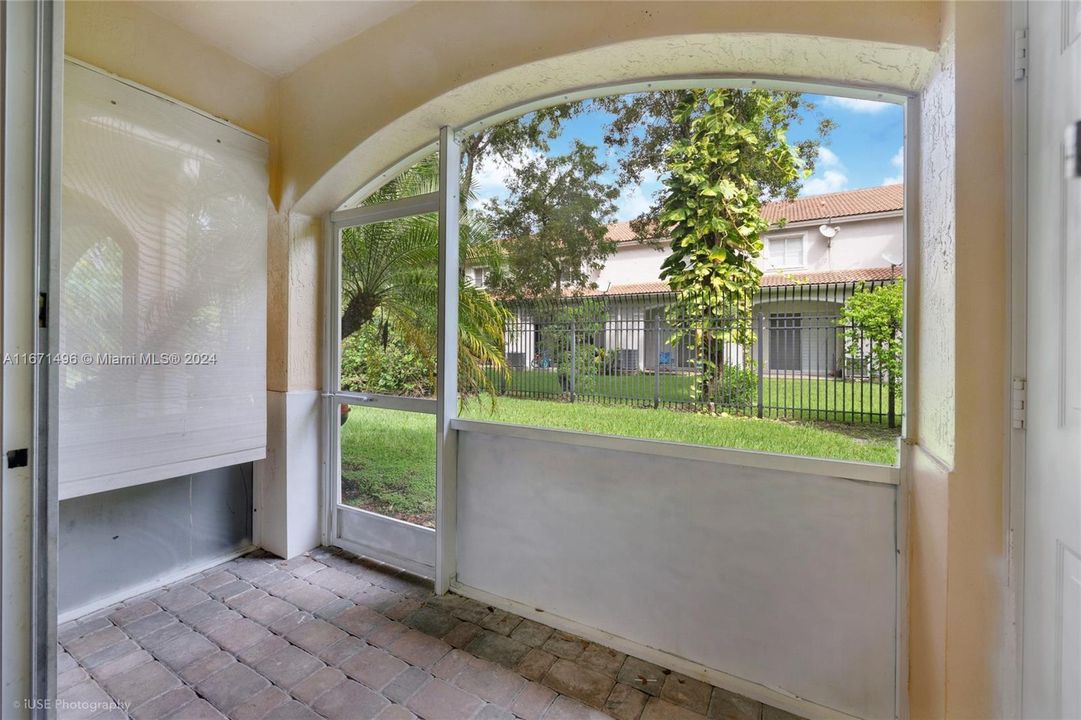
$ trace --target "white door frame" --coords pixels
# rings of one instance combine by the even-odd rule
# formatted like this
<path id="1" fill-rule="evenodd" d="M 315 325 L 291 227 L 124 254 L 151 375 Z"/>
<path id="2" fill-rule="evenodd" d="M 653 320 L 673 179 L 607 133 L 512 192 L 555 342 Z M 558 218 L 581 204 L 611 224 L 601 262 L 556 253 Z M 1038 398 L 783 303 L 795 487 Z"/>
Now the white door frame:
<path id="1" fill-rule="evenodd" d="M 435 579 L 438 593 L 446 592 L 454 572 L 456 432 L 449 424 L 457 415 L 458 207 L 458 143 L 450 128 L 442 128 L 439 145 L 439 191 L 370 206 L 361 206 L 330 212 L 325 218 L 324 259 L 325 291 L 323 395 L 323 542 L 382 560 Z M 342 229 L 434 212 L 439 213 L 439 289 L 436 399 L 404 397 L 375 393 L 341 391 L 340 363 L 341 233 Z M 436 425 L 436 530 L 358 509 L 343 507 L 339 501 L 341 490 L 340 464 L 341 458 L 340 434 L 336 432 L 339 404 L 370 404 L 374 407 L 435 415 Z"/>
<path id="2" fill-rule="evenodd" d="M 1003 496 L 1003 541 L 1007 556 L 1006 607 L 1004 612 L 1005 666 L 1002 672 L 1000 707 L 1006 717 L 1021 718 L 1021 706 L 1023 629 L 1025 488 L 1025 430 L 1014 422 L 1014 415 L 1024 408 L 1013 408 L 1014 402 L 1022 402 L 1024 382 L 1027 375 L 1027 117 L 1028 69 L 1023 74 L 1016 73 L 1010 87 L 1007 138 L 1009 145 L 1006 155 L 1009 190 L 1009 251 L 1007 255 L 1009 266 L 1007 329 L 1010 346 L 1008 362 L 1009 376 L 1003 399 L 1010 411 L 1006 416 L 1008 440 L 1005 446 Z M 1007 37 L 1001 39 L 1007 46 L 1006 57 L 1015 57 L 1020 42 L 1027 43 L 1028 5 L 1026 1 L 1011 3 Z M 1017 384 L 1018 397 L 1014 398 L 1014 385 Z"/>
<path id="3" fill-rule="evenodd" d="M 22 362 L 3 365 L 2 402 L 3 463 L 0 502 L 0 549 L 3 559 L 0 635 L 4 638 L 0 675 L 4 715 L 43 717 L 51 713 L 45 705 L 56 696 L 55 668 L 57 575 L 56 542 L 59 510 L 56 479 L 56 449 L 57 367 L 49 362 L 25 363 L 27 353 L 36 359 L 56 348 L 59 300 L 55 291 L 60 226 L 63 42 L 64 4 L 40 1 L 4 4 L 0 11 L 2 35 L 3 229 L 3 314 L 0 324 L 4 352 L 18 356 Z"/>

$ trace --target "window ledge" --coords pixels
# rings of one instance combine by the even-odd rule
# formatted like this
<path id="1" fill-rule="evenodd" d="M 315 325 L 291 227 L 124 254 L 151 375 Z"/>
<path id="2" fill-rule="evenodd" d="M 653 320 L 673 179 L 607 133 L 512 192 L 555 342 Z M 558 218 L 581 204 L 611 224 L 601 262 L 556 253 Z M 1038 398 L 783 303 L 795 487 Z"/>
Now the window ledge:
<path id="1" fill-rule="evenodd" d="M 451 428 L 455 430 L 583 447 L 588 447 L 704 461 L 737 466 L 778 470 L 890 485 L 900 485 L 900 467 L 888 466 L 848 461 L 787 455 L 757 451 L 706 446 L 630 437 L 605 435 L 566 430 L 524 426 L 495 422 L 455 418 L 450 422 Z"/>

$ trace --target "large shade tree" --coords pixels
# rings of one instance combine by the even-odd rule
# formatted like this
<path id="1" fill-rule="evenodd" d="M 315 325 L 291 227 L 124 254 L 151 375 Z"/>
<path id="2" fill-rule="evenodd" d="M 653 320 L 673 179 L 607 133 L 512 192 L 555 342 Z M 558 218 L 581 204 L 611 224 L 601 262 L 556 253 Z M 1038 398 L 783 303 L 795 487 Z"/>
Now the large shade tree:
<path id="1" fill-rule="evenodd" d="M 576 116 L 582 110 L 583 102 L 561 104 L 541 109 L 507 121 L 487 126 L 461 140 L 461 155 L 462 159 L 461 176 L 463 188 L 472 188 L 476 171 L 483 162 L 496 158 L 509 162 L 521 157 L 526 151 L 547 152 L 549 148 L 549 141 L 559 137 L 563 122 Z M 463 203 L 467 195 L 463 192 Z"/>
<path id="2" fill-rule="evenodd" d="M 567 154 L 551 157 L 539 156 L 524 162 L 508 180 L 506 199 L 493 198 L 485 205 L 485 214 L 504 254 L 505 262 L 502 272 L 493 272 L 489 282 L 507 297 L 529 297 L 560 296 L 565 291 L 578 291 L 592 286 L 592 274 L 601 268 L 616 247 L 607 235 L 607 224 L 615 209 L 614 201 L 618 196 L 618 187 L 605 179 L 606 166 L 596 158 L 596 148 L 576 140 L 573 147 Z"/>
<path id="3" fill-rule="evenodd" d="M 429 362 L 430 372 L 435 372 L 438 294 L 438 219 L 434 213 L 344 229 L 342 237 L 342 301 L 341 336 L 344 341 L 376 318 L 384 324 L 384 332 L 391 332 Z M 459 279 L 459 389 L 467 394 L 494 390 L 493 375 L 487 369 L 505 370 L 504 331 L 506 313 L 489 294 L 461 275 Z M 433 155 L 409 169 L 366 200 L 367 205 L 436 191 L 438 186 L 438 160 Z M 498 247 L 482 222 L 473 213 L 466 212 L 460 224 L 460 263 L 496 267 L 502 262 Z"/>

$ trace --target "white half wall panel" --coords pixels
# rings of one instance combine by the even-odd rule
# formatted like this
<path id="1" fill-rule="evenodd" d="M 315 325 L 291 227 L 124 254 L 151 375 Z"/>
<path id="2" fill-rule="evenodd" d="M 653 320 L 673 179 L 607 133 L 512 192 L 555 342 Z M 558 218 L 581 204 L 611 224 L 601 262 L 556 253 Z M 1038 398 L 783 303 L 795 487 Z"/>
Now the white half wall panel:
<path id="1" fill-rule="evenodd" d="M 630 642 L 608 641 L 623 650 L 647 649 L 690 662 L 718 684 L 725 684 L 777 706 L 779 698 L 791 698 L 803 716 L 895 718 L 895 674 L 897 571 L 895 530 L 896 486 L 802 472 L 567 444 L 459 428 L 458 475 L 458 584 L 538 610 L 555 625 L 558 617 Z"/>
<path id="2" fill-rule="evenodd" d="M 256 545 L 284 558 L 291 558 L 319 545 L 321 538 L 320 516 L 321 508 L 320 479 L 320 391 L 311 390 L 284 392 L 267 391 L 269 444 L 266 459 L 254 464 L 254 531 Z"/>
<path id="3" fill-rule="evenodd" d="M 266 448 L 266 331 L 267 147 L 265 141 L 178 102 L 70 60 L 65 67 L 63 193 L 63 234 L 61 259 L 59 406 L 59 478 L 61 499 L 174 477 L 262 458 Z"/>

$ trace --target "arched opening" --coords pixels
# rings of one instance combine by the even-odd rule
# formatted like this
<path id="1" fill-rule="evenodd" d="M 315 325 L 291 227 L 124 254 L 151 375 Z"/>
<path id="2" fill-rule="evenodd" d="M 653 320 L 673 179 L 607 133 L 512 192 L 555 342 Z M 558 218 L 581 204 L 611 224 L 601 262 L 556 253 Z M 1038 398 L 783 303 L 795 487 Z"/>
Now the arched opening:
<path id="1" fill-rule="evenodd" d="M 775 461 L 702 451 L 652 447 L 650 443 L 619 438 L 594 440 L 570 437 L 562 433 L 522 428 L 496 429 L 485 423 L 456 418 L 457 410 L 445 404 L 447 396 L 455 397 L 455 386 L 441 379 L 430 411 L 437 415 L 438 445 L 442 466 L 436 482 L 443 492 L 437 505 L 435 533 L 419 533 L 384 524 L 361 532 L 368 537 L 402 531 L 399 549 L 422 548 L 424 556 L 433 560 L 438 586 L 491 602 L 516 607 L 527 604 L 566 619 L 566 628 L 586 634 L 597 629 L 616 637 L 638 653 L 644 645 L 660 649 L 666 663 L 676 654 L 693 660 L 686 666 L 759 699 L 781 704 L 808 715 L 838 711 L 855 715 L 892 714 L 899 684 L 894 674 L 897 645 L 898 611 L 896 601 L 898 578 L 893 533 L 897 473 L 895 469 L 855 471 L 819 461 L 807 462 Z M 603 596 L 617 586 L 634 593 L 611 574 L 611 568 L 620 565 L 619 554 L 587 553 L 578 564 L 566 560 L 587 547 L 613 549 L 593 532 L 588 540 L 572 528 L 588 526 L 601 505 L 612 537 L 634 538 L 638 533 L 621 522 L 634 516 L 654 533 L 668 534 L 669 542 L 647 561 L 654 584 L 671 571 L 682 577 L 679 561 L 661 572 L 660 567 L 675 560 L 670 554 L 682 543 L 681 533 L 713 526 L 711 521 L 686 514 L 692 506 L 713 507 L 723 515 L 730 502 L 747 502 L 752 513 L 766 510 L 755 505 L 764 498 L 761 484 L 742 500 L 712 494 L 719 488 L 707 488 L 705 497 L 691 497 L 701 489 L 677 484 L 656 494 L 656 477 L 676 477 L 683 473 L 722 473 L 722 495 L 740 484 L 751 466 L 779 484 L 781 494 L 793 491 L 789 483 L 796 475 L 842 482 L 841 494 L 867 492 L 867 497 L 845 497 L 838 502 L 873 505 L 877 530 L 865 527 L 855 545 L 841 548 L 826 516 L 835 516 L 838 506 L 810 510 L 800 531 L 812 534 L 782 541 L 788 547 L 792 542 L 837 556 L 847 556 L 862 577 L 835 578 L 833 589 L 827 592 L 816 579 L 810 583 L 826 605 L 838 601 L 832 591 L 853 581 L 850 589 L 861 597 L 876 596 L 879 600 L 874 618 L 864 617 L 868 634 L 861 639 L 860 662 L 850 663 L 839 657 L 837 666 L 813 679 L 806 674 L 807 666 L 787 649 L 785 659 L 760 657 L 755 667 L 738 667 L 723 655 L 731 650 L 730 639 L 715 638 L 704 645 L 694 641 L 677 628 L 653 617 L 649 629 L 629 630 L 651 613 L 633 602 L 627 606 L 621 619 L 600 618 L 586 597 L 598 592 Z M 452 217 L 451 227 L 441 227 L 442 241 L 457 234 L 457 188 L 440 187 L 440 196 L 392 207 L 367 206 L 364 202 L 386 182 L 430 152 L 430 134 L 397 161 L 386 163 L 383 170 L 373 171 L 328 218 L 327 309 L 333 313 L 340 295 L 338 244 L 342 229 L 425 211 L 441 210 L 443 222 Z M 441 155 L 465 133 L 517 114 L 575 97 L 591 96 L 607 90 L 552 96 L 457 127 L 443 129 Z M 787 637 L 795 637 L 816 623 L 807 617 L 796 621 L 785 601 L 770 601 L 762 604 L 761 614 L 739 610 L 726 619 L 745 628 L 747 623 L 776 623 L 782 616 L 793 622 Z M 610 475 L 612 466 L 643 483 L 631 492 L 640 493 L 635 501 L 605 506 L 605 498 L 581 490 Z M 694 615 L 701 597 L 712 596 L 720 589 L 702 587 L 698 599 L 669 595 L 655 587 L 638 595 L 648 606 L 673 606 Z M 341 507 L 327 507 L 332 541 L 348 548 L 371 549 L 341 534 L 350 532 L 353 515 Z M 342 389 L 334 375 L 336 358 L 327 358 L 328 407 L 335 409 L 343 402 L 371 402 L 372 393 L 363 398 Z M 784 80 L 731 79 L 696 81 L 714 87 L 823 88 Z M 443 247 L 440 299 L 448 302 L 448 277 L 457 278 L 460 271 L 456 245 Z M 908 97 L 895 86 L 892 90 L 843 87 L 838 91 L 850 96 L 904 103 Z M 770 541 L 745 550 L 737 565 L 781 562 Z M 831 694 L 828 674 L 839 671 L 850 680 L 862 672 L 865 679 L 851 685 L 852 693 Z M 810 700 L 791 703 L 767 688 L 802 684 L 801 696 Z M 549 568 L 541 585 L 563 587 L 557 598 L 541 588 L 537 579 L 521 574 L 525 568 Z M 785 562 L 775 578 L 781 584 L 810 581 Z M 341 331 L 336 318 L 327 317 L 327 348 L 334 348 Z M 661 503 L 660 526 L 641 518 L 642 510 Z M 748 541 L 748 534 L 739 532 L 716 541 L 740 544 Z M 658 80 L 617 88 L 625 91 L 658 87 Z M 457 164 L 444 163 L 440 179 L 457 176 Z M 443 367 L 457 365 L 457 354 L 439 356 Z M 484 549 L 502 542 L 501 561 Z M 551 474 L 547 475 L 511 470 L 526 465 Z M 324 421 L 339 424 L 338 414 L 328 409 Z M 797 490 L 815 496 L 814 480 Z M 539 487 L 547 487 L 552 495 L 543 499 L 536 496 Z M 573 525 L 567 526 L 569 506 L 587 514 L 573 513 Z M 600 584 L 585 579 L 592 573 L 604 575 Z M 871 654 L 881 660 L 879 670 L 871 670 Z M 688 80 L 676 80 L 664 87 L 686 86 Z M 402 552 L 392 552 L 391 559 L 403 560 Z M 721 470 L 711 465 L 718 462 L 732 470 Z M 644 467 L 651 467 L 649 478 L 641 475 Z M 327 477 L 332 489 L 338 478 Z M 854 588 L 874 576 L 869 585 Z M 626 463 L 640 463 L 636 471 Z M 655 450 L 666 460 L 655 460 Z M 449 326 L 439 326 L 441 336 Z"/>

